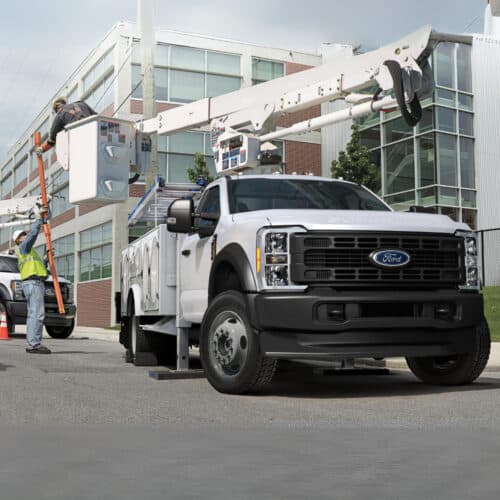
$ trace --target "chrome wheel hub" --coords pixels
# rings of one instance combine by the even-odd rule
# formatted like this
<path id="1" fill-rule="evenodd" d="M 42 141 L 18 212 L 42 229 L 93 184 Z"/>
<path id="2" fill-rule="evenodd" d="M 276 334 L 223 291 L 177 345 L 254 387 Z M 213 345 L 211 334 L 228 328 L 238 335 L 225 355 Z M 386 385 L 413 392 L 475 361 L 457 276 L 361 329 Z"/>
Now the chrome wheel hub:
<path id="1" fill-rule="evenodd" d="M 225 373 L 234 374 L 238 372 L 243 365 L 247 355 L 247 335 L 245 325 L 239 316 L 232 312 L 225 312 L 220 314 L 214 323 L 210 340 L 210 345 L 211 355 L 218 369 Z"/>

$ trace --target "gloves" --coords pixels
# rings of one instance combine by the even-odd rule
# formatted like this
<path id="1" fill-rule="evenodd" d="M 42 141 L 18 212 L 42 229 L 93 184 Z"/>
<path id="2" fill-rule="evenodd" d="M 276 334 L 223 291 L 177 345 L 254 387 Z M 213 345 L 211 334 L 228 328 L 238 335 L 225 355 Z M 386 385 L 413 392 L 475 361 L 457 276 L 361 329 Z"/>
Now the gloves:
<path id="1" fill-rule="evenodd" d="M 35 218 L 39 220 L 46 217 L 48 215 L 49 211 L 49 210 L 48 206 L 43 205 L 41 206 L 35 206 L 34 212 L 35 214 Z"/>
<path id="2" fill-rule="evenodd" d="M 35 152 L 38 156 L 42 156 L 44 152 L 44 150 L 42 146 L 35 148 Z"/>

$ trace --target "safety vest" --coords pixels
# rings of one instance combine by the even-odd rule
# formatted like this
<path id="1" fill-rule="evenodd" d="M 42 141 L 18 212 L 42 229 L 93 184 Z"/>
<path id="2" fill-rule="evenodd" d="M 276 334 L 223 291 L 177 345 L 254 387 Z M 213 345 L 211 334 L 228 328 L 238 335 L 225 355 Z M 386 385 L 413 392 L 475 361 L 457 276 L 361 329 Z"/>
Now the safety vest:
<path id="1" fill-rule="evenodd" d="M 49 275 L 42 259 L 38 253 L 33 249 L 27 254 L 22 254 L 19 248 L 17 248 L 18 266 L 21 275 L 21 279 L 24 280 L 34 276 L 45 278 Z"/>

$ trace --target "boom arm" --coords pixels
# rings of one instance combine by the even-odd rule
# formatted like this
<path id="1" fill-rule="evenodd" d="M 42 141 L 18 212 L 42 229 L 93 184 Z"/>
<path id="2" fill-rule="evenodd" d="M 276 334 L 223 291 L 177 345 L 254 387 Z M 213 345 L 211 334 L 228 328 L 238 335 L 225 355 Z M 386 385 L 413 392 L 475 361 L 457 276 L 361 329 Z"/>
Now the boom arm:
<path id="1" fill-rule="evenodd" d="M 143 122 L 141 126 L 144 133 L 170 134 L 207 125 L 216 120 L 224 124 L 225 128 L 247 132 L 262 136 L 276 129 L 277 118 L 282 114 L 295 112 L 323 103 L 353 96 L 365 89 L 377 84 L 382 91 L 395 90 L 396 100 L 386 99 L 384 103 L 376 106 L 391 106 L 397 103 L 401 107 L 406 107 L 406 103 L 418 102 L 417 92 L 426 94 L 430 89 L 426 61 L 432 50 L 432 31 L 430 27 L 425 27 L 399 41 L 374 51 L 354 57 L 345 58 L 297 73 L 217 97 L 208 98 L 160 113 L 154 118 Z M 337 117 L 331 117 L 333 121 L 323 120 L 316 128 L 338 121 Z M 374 107 L 364 105 L 363 113 L 369 113 Z M 396 68 L 400 68 L 400 81 L 395 81 Z M 412 105 L 411 110 L 405 109 L 403 115 L 415 113 Z M 373 106 L 378 99 L 378 95 L 373 98 Z M 350 119 L 349 114 L 343 119 Z"/>

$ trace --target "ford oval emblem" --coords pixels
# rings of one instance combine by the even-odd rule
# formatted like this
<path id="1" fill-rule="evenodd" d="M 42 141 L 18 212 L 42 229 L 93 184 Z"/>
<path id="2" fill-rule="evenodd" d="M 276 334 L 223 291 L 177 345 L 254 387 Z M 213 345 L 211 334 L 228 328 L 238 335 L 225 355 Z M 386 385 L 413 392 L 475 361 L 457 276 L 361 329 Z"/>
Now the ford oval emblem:
<path id="1" fill-rule="evenodd" d="M 390 249 L 386 250 L 381 250 L 372 252 L 369 257 L 371 262 L 377 266 L 383 268 L 401 268 L 406 266 L 410 263 L 411 257 L 407 252 L 400 250 L 395 250 Z"/>

